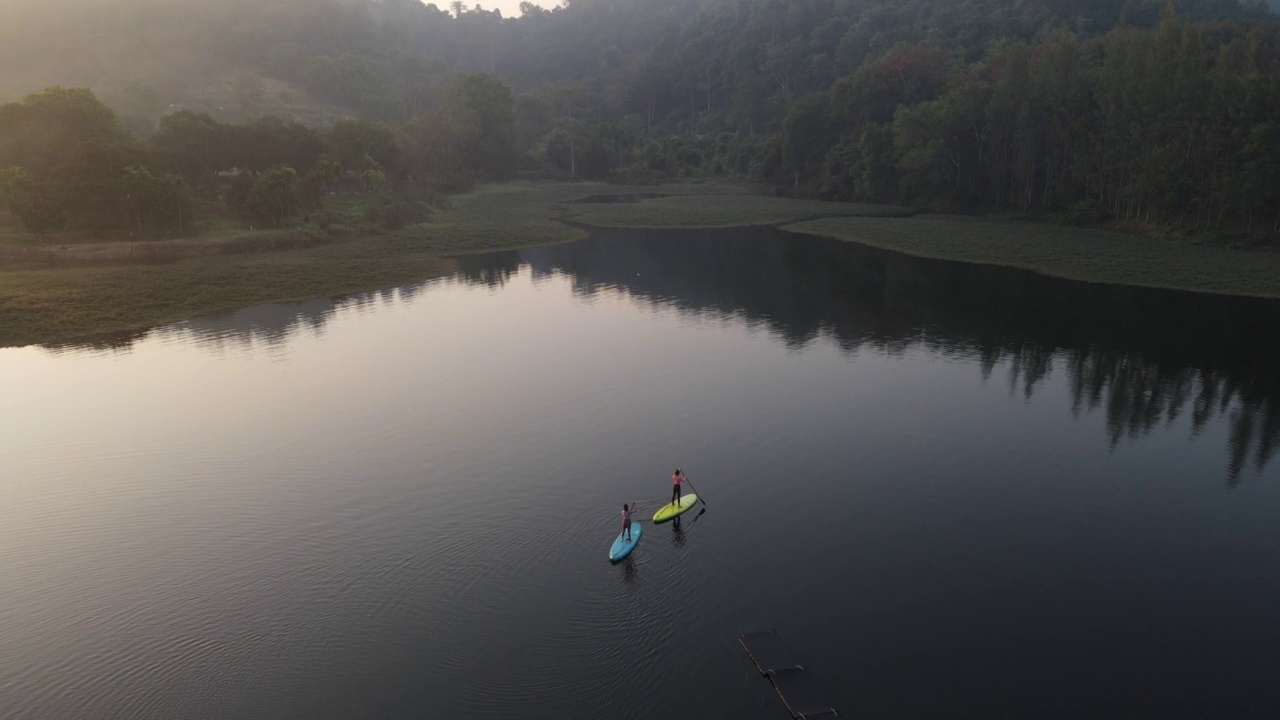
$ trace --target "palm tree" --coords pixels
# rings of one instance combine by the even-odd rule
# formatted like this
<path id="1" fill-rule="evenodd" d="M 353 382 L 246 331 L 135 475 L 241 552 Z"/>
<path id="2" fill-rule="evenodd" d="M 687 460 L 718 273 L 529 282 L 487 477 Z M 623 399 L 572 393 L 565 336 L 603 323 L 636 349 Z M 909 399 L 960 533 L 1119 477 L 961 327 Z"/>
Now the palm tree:
<path id="1" fill-rule="evenodd" d="M 467 6 L 460 0 L 452 0 L 450 7 L 456 18 L 459 17 L 467 10 Z"/>

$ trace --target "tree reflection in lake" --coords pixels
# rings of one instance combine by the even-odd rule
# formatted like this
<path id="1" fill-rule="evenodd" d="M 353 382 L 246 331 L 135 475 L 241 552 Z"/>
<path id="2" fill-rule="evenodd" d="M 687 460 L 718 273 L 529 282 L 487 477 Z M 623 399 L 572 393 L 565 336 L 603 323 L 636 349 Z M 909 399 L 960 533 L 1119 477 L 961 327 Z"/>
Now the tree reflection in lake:
<path id="1" fill-rule="evenodd" d="M 280 347 L 290 338 L 304 330 L 322 336 L 326 324 L 339 312 L 348 308 L 369 308 L 411 301 L 439 278 L 394 288 L 300 302 L 267 304 L 199 317 L 157 328 L 84 338 L 62 343 L 50 343 L 41 346 L 54 353 L 90 351 L 127 352 L 138 342 L 151 337 L 182 337 L 205 349 L 244 348 L 255 346 Z"/>
<path id="2" fill-rule="evenodd" d="M 479 255 L 464 256 L 458 259 L 456 277 L 468 283 L 497 288 L 502 286 L 518 273 L 523 264 L 520 251 L 501 251 Z"/>
<path id="3" fill-rule="evenodd" d="M 1229 423 L 1227 482 L 1235 486 L 1246 470 L 1261 472 L 1280 448 L 1280 337 L 1280 302 L 1074 282 L 1013 269 L 923 259 L 852 244 L 758 228 L 708 231 L 611 230 L 572 244 L 460 257 L 452 281 L 501 288 L 527 266 L 535 279 L 564 275 L 582 296 L 609 290 L 691 314 L 738 318 L 765 328 L 787 346 L 800 349 L 824 334 L 849 353 L 867 349 L 889 354 L 921 349 L 942 356 L 976 360 L 988 379 L 997 367 L 1007 369 L 1011 389 L 1028 398 L 1055 372 L 1066 373 L 1075 414 L 1104 411 L 1111 446 L 1188 415 L 1193 434 L 1220 417 Z M 127 351 L 134 341 L 156 334 L 186 337 L 211 350 L 232 346 L 278 346 L 300 330 L 322 335 L 326 322 L 344 308 L 368 309 L 414 299 L 440 278 L 389 290 L 300 303 L 265 305 L 187 321 L 155 330 L 50 346 L 51 350 Z"/>
<path id="4" fill-rule="evenodd" d="M 1280 302 L 1074 282 L 1020 270 L 923 259 L 852 244 L 761 229 L 707 231 L 608 230 L 579 243 L 458 259 L 460 279 L 500 285 L 527 264 L 535 277 L 564 273 L 582 295 L 608 290 L 693 313 L 715 313 L 763 325 L 789 346 L 801 347 L 825 333 L 848 352 L 868 348 L 891 354 L 918 347 L 940 355 L 978 359 L 986 377 L 998 366 L 1008 367 L 1011 385 L 1028 399 L 1054 371 L 1067 373 L 1074 413 L 1104 411 L 1110 444 L 1140 436 L 1189 412 L 1192 430 L 1198 434 L 1214 417 L 1230 421 L 1228 484 L 1236 484 L 1247 467 L 1261 472 L 1280 446 L 1280 370 L 1268 359 L 1280 356 Z"/>

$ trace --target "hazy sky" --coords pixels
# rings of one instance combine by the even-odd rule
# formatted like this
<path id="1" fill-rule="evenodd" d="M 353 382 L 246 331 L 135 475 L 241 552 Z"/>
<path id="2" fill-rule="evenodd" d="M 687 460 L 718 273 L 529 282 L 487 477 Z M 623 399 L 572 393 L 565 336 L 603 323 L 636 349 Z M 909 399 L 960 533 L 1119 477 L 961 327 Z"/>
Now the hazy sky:
<path id="1" fill-rule="evenodd" d="M 523 0 L 477 0 L 464 0 L 470 8 L 478 4 L 487 10 L 500 9 L 505 17 L 512 17 L 519 14 L 519 6 Z M 529 0 L 535 4 L 549 9 L 559 4 L 559 0 Z M 448 0 L 424 0 L 428 5 L 433 2 L 442 8 L 446 8 L 449 4 Z"/>

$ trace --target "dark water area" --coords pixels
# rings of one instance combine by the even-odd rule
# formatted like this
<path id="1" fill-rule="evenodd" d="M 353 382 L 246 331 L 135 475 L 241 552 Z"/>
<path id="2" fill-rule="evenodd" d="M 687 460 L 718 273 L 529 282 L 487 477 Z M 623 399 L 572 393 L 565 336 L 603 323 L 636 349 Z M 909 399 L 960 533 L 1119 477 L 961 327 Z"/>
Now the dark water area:
<path id="1" fill-rule="evenodd" d="M 1276 717 L 1280 653 L 1280 460 L 1280 303 L 1068 282 L 1016 270 L 946 263 L 765 229 L 704 232 L 613 231 L 576 244 L 461 258 L 457 276 L 362 296 L 249 309 L 92 344 L 0 349 L 9 413 L 0 542 L 0 716 L 11 718 L 787 717 L 736 643 L 737 633 L 777 628 L 850 717 Z M 681 465 L 708 504 L 681 525 L 648 526 L 634 555 L 616 566 L 606 560 L 622 502 L 638 501 L 644 518 L 669 498 L 669 473 Z"/>
<path id="2" fill-rule="evenodd" d="M 1056 366 L 1070 378 L 1072 412 L 1105 411 L 1109 442 L 1135 438 L 1186 413 L 1192 415 L 1192 431 L 1198 433 L 1211 418 L 1227 415 L 1233 424 L 1227 480 L 1233 484 L 1247 467 L 1260 473 L 1280 447 L 1280 302 L 1265 300 L 1075 282 L 1014 269 L 923 259 L 849 243 L 753 229 L 709 231 L 611 231 L 608 236 L 570 245 L 462 258 L 462 275 L 475 283 L 499 284 L 526 263 L 535 275 L 562 272 L 572 276 L 580 293 L 620 289 L 634 296 L 695 313 L 710 312 L 763 324 L 787 346 L 801 349 L 824 335 L 849 353 L 864 348 L 889 353 L 918 347 L 940 355 L 977 360 L 986 378 L 997 365 L 1008 365 L 1008 380 L 1028 400 Z"/>

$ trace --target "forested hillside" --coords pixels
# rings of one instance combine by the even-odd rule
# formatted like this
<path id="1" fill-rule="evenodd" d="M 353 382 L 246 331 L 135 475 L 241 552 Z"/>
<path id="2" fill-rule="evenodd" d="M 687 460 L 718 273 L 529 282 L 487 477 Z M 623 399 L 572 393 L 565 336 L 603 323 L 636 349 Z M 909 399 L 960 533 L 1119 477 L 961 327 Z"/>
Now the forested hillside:
<path id="1" fill-rule="evenodd" d="M 412 0 L 12 0 L 0 6 L 0 95 L 18 96 L 53 85 L 89 87 L 135 112 L 165 113 L 171 104 L 221 101 L 226 120 L 270 101 L 273 90 L 304 92 L 297 100 L 372 119 L 404 121 L 435 99 L 440 86 L 456 71 L 494 73 L 520 92 L 578 83 L 590 92 L 589 105 L 616 118 L 634 114 L 665 130 L 681 129 L 693 122 L 748 131 L 775 128 L 795 96 L 820 91 L 902 45 L 924 43 L 946 50 L 956 63 L 980 62 L 1001 40 L 1038 44 L 1066 31 L 1086 41 L 1118 27 L 1153 28 L 1167 9 L 1167 0 L 968 0 L 569 0 L 551 12 L 527 3 L 523 17 L 510 18 L 456 1 L 446 9 Z M 1248 31 L 1257 23 L 1275 18 L 1261 1 L 1182 0 L 1175 5 L 1181 17 L 1216 27 L 1215 39 Z M 1260 31 L 1274 40 L 1275 28 Z"/>
<path id="2" fill-rule="evenodd" d="M 1105 220 L 1273 235 L 1280 225 L 1280 24 L 1264 2 L 1165 0 L 571 0 L 551 12 L 529 4 L 513 19 L 457 2 L 445 9 L 411 0 L 19 0 L 0 7 L 0 92 L 16 98 L 49 85 L 88 87 L 118 113 L 119 125 L 153 147 L 137 166 L 172 172 L 196 162 L 159 151 L 182 124 L 255 124 L 268 113 L 323 129 L 348 116 L 382 125 L 379 165 L 392 183 L 450 185 L 522 169 L 568 177 L 654 179 L 701 175 L 746 178 L 784 192 L 833 198 L 1043 213 L 1083 223 Z M 455 76 L 462 71 L 496 77 L 511 93 L 492 92 L 483 129 L 461 113 Z M 20 166 L 21 127 L 0 118 L 0 167 Z M 326 158 L 351 174 L 365 171 L 364 152 L 345 159 L 330 145 Z M 235 153 L 221 152 L 219 162 L 200 160 L 201 173 L 229 170 Z M 22 180 L 11 170 L 10 189 L 45 180 Z"/>

